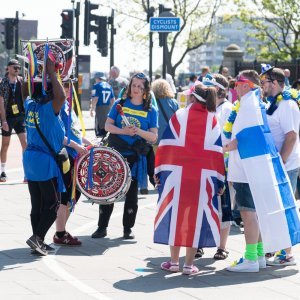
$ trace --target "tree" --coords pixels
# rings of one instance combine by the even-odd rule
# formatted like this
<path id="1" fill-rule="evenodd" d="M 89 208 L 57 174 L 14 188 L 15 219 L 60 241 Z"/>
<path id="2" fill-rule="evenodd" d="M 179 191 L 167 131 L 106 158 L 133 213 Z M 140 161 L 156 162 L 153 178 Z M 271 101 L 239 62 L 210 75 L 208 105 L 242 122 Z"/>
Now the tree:
<path id="1" fill-rule="evenodd" d="M 257 32 L 249 34 L 262 42 L 257 57 L 258 59 L 275 60 L 287 61 L 292 59 L 296 59 L 300 57 L 300 42 L 299 38 L 300 32 L 300 5 L 298 1 L 292 0 L 235 0 L 239 8 L 239 16 L 243 22 L 251 25 Z"/>
<path id="2" fill-rule="evenodd" d="M 172 11 L 176 17 L 181 17 L 181 28 L 179 32 L 168 34 L 168 49 L 167 72 L 174 77 L 176 70 L 189 52 L 198 48 L 209 40 L 212 32 L 213 21 L 221 4 L 221 0 L 214 0 L 210 1 L 206 0 L 172 0 L 173 7 Z M 145 47 L 147 46 L 149 26 L 146 22 L 147 8 L 147 0 L 134 0 L 130 2 L 130 11 L 125 11 L 124 1 L 116 3 L 118 13 L 122 15 L 134 17 L 137 21 L 133 27 L 128 33 L 132 40 L 139 44 L 144 43 Z M 158 3 L 151 2 L 151 6 L 155 4 L 157 9 Z M 120 6 L 122 2 L 122 7 Z"/>

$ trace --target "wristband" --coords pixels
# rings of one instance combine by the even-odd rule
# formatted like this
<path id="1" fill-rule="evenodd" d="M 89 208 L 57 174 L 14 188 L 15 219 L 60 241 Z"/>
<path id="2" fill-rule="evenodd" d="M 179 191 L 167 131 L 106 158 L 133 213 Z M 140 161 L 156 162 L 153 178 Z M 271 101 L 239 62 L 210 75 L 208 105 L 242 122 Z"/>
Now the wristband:
<path id="1" fill-rule="evenodd" d="M 7 121 L 2 121 L 2 124 L 7 124 Z"/>

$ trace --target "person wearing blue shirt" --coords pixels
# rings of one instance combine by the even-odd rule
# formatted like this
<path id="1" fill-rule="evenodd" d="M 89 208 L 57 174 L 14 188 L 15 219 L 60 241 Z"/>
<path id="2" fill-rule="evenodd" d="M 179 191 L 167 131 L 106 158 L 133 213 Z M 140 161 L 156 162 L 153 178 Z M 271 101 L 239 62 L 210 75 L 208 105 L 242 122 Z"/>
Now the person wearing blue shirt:
<path id="1" fill-rule="evenodd" d="M 135 237 L 132 231 L 135 221 L 138 208 L 138 184 L 147 180 L 147 165 L 146 156 L 149 150 L 147 147 L 147 142 L 153 143 L 157 140 L 158 113 L 156 108 L 152 106 L 151 102 L 150 87 L 150 83 L 147 77 L 142 73 L 137 73 L 131 78 L 127 92 L 127 98 L 119 100 L 113 105 L 109 113 L 105 126 L 105 128 L 110 134 L 108 138 L 108 145 L 121 153 L 126 159 L 131 169 L 132 177 L 132 181 L 129 189 L 126 195 L 123 216 L 123 239 L 134 239 Z M 99 205 L 99 212 L 98 229 L 92 234 L 92 238 L 101 238 L 106 236 L 109 220 L 113 210 L 114 204 L 108 205 Z M 124 113 L 130 124 L 128 127 L 115 107 L 120 103 Z"/>
<path id="2" fill-rule="evenodd" d="M 49 149 L 42 139 L 35 125 L 37 123 L 41 131 L 52 148 L 57 154 L 63 147 L 63 143 L 65 132 L 63 123 L 59 115 L 62 106 L 65 100 L 65 94 L 62 86 L 59 82 L 55 70 L 55 64 L 48 58 L 46 66 L 47 73 L 51 83 L 48 84 L 48 89 L 46 97 L 42 92 L 42 83 L 34 83 L 34 91 L 31 99 L 28 97 L 25 102 L 25 120 L 27 135 L 27 147 L 23 155 L 23 163 L 25 175 L 28 180 L 28 184 L 31 200 L 31 222 L 33 234 L 26 242 L 33 250 L 43 255 L 47 255 L 47 249 L 52 250 L 43 242 L 46 234 L 54 222 L 57 216 L 57 211 L 60 201 L 60 192 L 64 191 L 64 185 L 60 169 Z M 28 84 L 24 83 L 24 90 Z"/>
<path id="3" fill-rule="evenodd" d="M 93 118 L 93 112 L 96 111 L 95 124 L 95 131 L 97 137 L 104 137 L 107 133 L 105 129 L 105 124 L 108 113 L 114 101 L 114 94 L 111 86 L 106 82 L 106 78 L 102 72 L 98 72 L 95 76 L 95 85 L 93 85 L 91 94 L 92 98 L 90 112 L 90 114 Z"/>
<path id="4" fill-rule="evenodd" d="M 64 144 L 67 150 L 70 162 L 70 170 L 65 174 L 63 176 L 64 183 L 66 188 L 66 192 L 61 193 L 61 202 L 59 208 L 57 212 L 56 227 L 56 232 L 53 237 L 53 241 L 55 245 L 72 246 L 79 246 L 83 243 L 76 237 L 73 237 L 66 229 L 66 223 L 70 214 L 70 210 L 68 208 L 68 202 L 71 203 L 72 197 L 73 184 L 72 179 L 74 168 L 74 162 L 78 154 L 81 155 L 88 153 L 87 148 L 83 144 L 87 145 L 91 145 L 90 141 L 83 137 L 80 131 L 80 125 L 77 117 L 74 111 L 69 105 L 67 98 L 61 110 L 60 114 L 63 122 L 66 129 L 64 140 Z M 69 82 L 64 82 L 63 87 L 68 98 L 70 90 L 69 87 Z M 76 189 L 75 196 L 76 203 L 79 199 L 81 194 L 79 190 Z M 70 123 L 70 130 L 68 130 L 68 126 Z"/>

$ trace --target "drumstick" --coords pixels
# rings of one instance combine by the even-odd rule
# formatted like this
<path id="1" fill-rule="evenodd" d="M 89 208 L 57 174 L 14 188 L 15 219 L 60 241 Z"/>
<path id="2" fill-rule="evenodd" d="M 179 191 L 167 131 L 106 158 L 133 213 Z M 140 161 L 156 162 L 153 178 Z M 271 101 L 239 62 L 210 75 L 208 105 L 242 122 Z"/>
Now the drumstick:
<path id="1" fill-rule="evenodd" d="M 131 126 L 131 125 L 127 118 L 124 114 L 123 109 L 122 111 L 122 106 L 119 104 L 117 104 L 116 107 L 117 110 L 121 116 L 123 121 L 124 121 L 125 125 L 127 126 Z"/>

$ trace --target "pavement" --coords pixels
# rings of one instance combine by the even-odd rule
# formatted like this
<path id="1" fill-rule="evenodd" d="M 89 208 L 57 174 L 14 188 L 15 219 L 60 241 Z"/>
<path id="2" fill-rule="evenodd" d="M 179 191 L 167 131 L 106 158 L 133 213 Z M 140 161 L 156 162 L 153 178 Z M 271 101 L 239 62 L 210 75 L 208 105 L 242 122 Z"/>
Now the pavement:
<path id="1" fill-rule="evenodd" d="M 0 221 L 0 299 L 81 299 L 152 299 L 233 299 L 300 299 L 300 265 L 288 267 L 268 267 L 258 273 L 247 274 L 226 272 L 225 268 L 235 260 L 240 258 L 244 251 L 244 235 L 233 226 L 226 246 L 230 255 L 225 261 L 216 261 L 212 258 L 216 249 L 204 249 L 204 256 L 194 262 L 201 269 L 199 274 L 191 276 L 184 276 L 180 273 L 170 274 L 160 270 L 160 263 L 169 259 L 169 246 L 153 244 L 153 225 L 157 195 L 156 190 L 150 189 L 149 195 L 139 195 L 139 209 L 134 230 L 137 239 L 129 241 L 122 240 L 122 220 L 123 202 L 116 203 L 108 230 L 108 237 L 101 239 L 92 239 L 90 236 L 97 227 L 98 213 L 98 205 L 92 205 L 83 195 L 67 223 L 67 230 L 84 242 L 81 247 L 55 247 L 56 252 L 45 257 L 32 256 L 25 240 L 31 236 L 30 213 L 30 200 L 27 185 L 22 183 L 23 177 L 21 158 L 21 149 L 16 135 L 13 135 L 8 158 L 8 182 L 0 184 L 0 202 L 1 206 Z M 53 225 L 46 237 L 46 242 L 51 243 L 55 229 Z M 93 120 L 89 120 L 88 113 L 84 112 L 87 128 L 92 129 Z M 294 251 L 296 258 L 300 259 L 300 246 L 295 246 Z M 184 250 L 181 250 L 181 267 L 183 263 Z M 88 136 L 93 137 L 93 131 L 88 129 Z"/>

